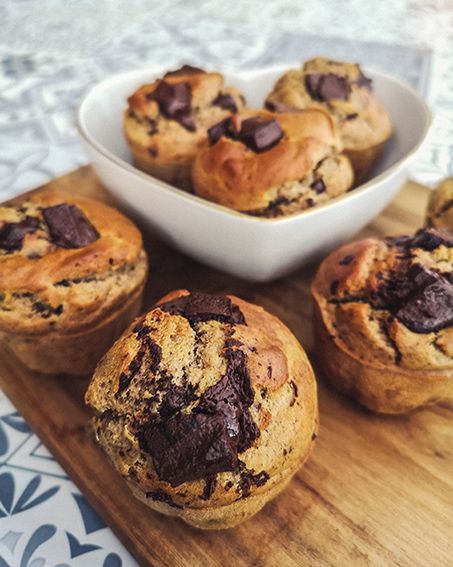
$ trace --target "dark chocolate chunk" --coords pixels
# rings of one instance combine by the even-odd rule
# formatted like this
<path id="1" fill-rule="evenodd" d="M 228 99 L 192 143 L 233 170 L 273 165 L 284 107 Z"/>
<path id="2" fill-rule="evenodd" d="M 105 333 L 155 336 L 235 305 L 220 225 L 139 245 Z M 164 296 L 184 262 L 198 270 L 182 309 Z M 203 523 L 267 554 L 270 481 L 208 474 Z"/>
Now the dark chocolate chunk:
<path id="1" fill-rule="evenodd" d="M 259 487 L 264 485 L 270 478 L 268 473 L 264 470 L 254 475 L 252 471 L 246 469 L 241 471 L 241 478 L 237 488 L 237 492 L 242 495 L 243 498 L 250 496 L 250 490 L 252 485 Z"/>
<path id="2" fill-rule="evenodd" d="M 203 74 L 206 72 L 205 71 L 199 68 L 190 65 L 184 64 L 182 67 L 176 70 L 167 72 L 164 76 L 165 77 L 185 76 L 199 74 Z"/>
<path id="3" fill-rule="evenodd" d="M 5 223 L 0 232 L 0 248 L 9 251 L 20 250 L 22 246 L 25 235 L 36 232 L 39 226 L 39 219 L 35 217 L 26 216 L 26 218 L 19 222 Z"/>
<path id="4" fill-rule="evenodd" d="M 237 113 L 238 109 L 236 104 L 232 96 L 228 94 L 224 94 L 220 93 L 217 97 L 212 104 L 221 108 L 229 111 L 233 113 Z"/>
<path id="5" fill-rule="evenodd" d="M 201 497 L 204 500 L 209 500 L 214 492 L 217 484 L 217 479 L 216 475 L 212 475 L 208 477 L 207 477 L 205 481 L 205 485 L 203 493 Z"/>
<path id="6" fill-rule="evenodd" d="M 416 263 L 408 268 L 401 266 L 393 272 L 389 278 L 382 283 L 377 292 L 377 308 L 386 308 L 401 322 L 412 331 L 418 333 L 430 333 L 453 325 L 453 284 L 446 275 L 428 269 Z"/>
<path id="7" fill-rule="evenodd" d="M 52 207 L 43 208 L 42 212 L 51 237 L 51 241 L 56 245 L 63 248 L 80 248 L 88 245 L 97 240 L 100 236 L 96 228 L 92 225 L 83 212 L 75 205 L 60 204 Z"/>
<path id="8" fill-rule="evenodd" d="M 229 126 L 231 121 L 230 118 L 227 118 L 214 125 L 208 129 L 208 138 L 211 146 L 217 143 L 221 137 L 227 134 L 229 130 Z"/>
<path id="9" fill-rule="evenodd" d="M 259 153 L 270 150 L 272 148 L 283 138 L 284 133 L 280 125 L 277 120 L 264 118 L 260 116 L 249 118 L 241 122 L 241 128 L 238 137 L 247 147 L 256 152 Z"/>
<path id="10" fill-rule="evenodd" d="M 357 80 L 356 79 L 356 84 L 360 87 L 364 87 L 368 89 L 369 90 L 371 90 L 372 86 L 372 80 L 364 75 L 359 65 L 357 65 L 358 70 L 359 72 L 359 76 Z"/>
<path id="11" fill-rule="evenodd" d="M 225 374 L 217 383 L 206 390 L 201 397 L 199 403 L 191 413 L 178 412 L 170 416 L 160 415 L 161 420 L 154 418 L 137 433 L 141 449 L 151 455 L 159 478 L 175 486 L 187 481 L 209 477 L 219 472 L 239 470 L 238 453 L 250 447 L 259 435 L 259 431 L 251 416 L 249 408 L 254 398 L 246 363 L 246 355 L 241 351 L 227 349 L 225 353 L 227 360 L 227 369 Z M 175 389 L 175 395 L 171 395 L 179 406 L 182 393 Z"/>
<path id="12" fill-rule="evenodd" d="M 336 75 L 332 73 L 326 74 L 309 74 L 305 75 L 305 85 L 308 92 L 313 99 L 323 102 L 327 102 L 333 100 L 346 100 L 349 98 L 350 90 L 350 86 L 347 78 Z"/>
<path id="13" fill-rule="evenodd" d="M 354 257 L 353 255 L 346 255 L 346 256 L 342 258 L 339 262 L 339 264 L 344 266 L 347 265 L 348 265 L 353 261 Z"/>
<path id="14" fill-rule="evenodd" d="M 158 306 L 162 310 L 175 315 L 180 315 L 188 319 L 191 324 L 204 321 L 215 320 L 223 323 L 238 324 L 246 324 L 244 317 L 238 306 L 232 303 L 228 297 L 221 295 L 213 295 L 199 292 L 195 292 L 189 295 L 183 296 Z"/>
<path id="15" fill-rule="evenodd" d="M 349 121 L 352 120 L 356 119 L 358 117 L 358 113 L 351 113 L 346 115 L 345 120 Z"/>
<path id="16" fill-rule="evenodd" d="M 167 493 L 160 489 L 159 490 L 146 492 L 145 494 L 146 498 L 150 498 L 154 501 L 162 502 L 172 507 L 177 508 L 183 508 L 174 502 L 171 496 Z"/>
<path id="17" fill-rule="evenodd" d="M 281 113 L 286 112 L 297 112 L 297 109 L 277 101 L 266 101 L 265 104 L 265 108 L 270 111 L 273 112 Z"/>
<path id="18" fill-rule="evenodd" d="M 143 339 L 142 344 L 140 349 L 130 363 L 126 372 L 122 372 L 119 377 L 118 388 L 114 398 L 118 398 L 123 391 L 128 388 L 133 379 L 140 370 L 145 359 L 145 354 L 148 353 L 150 362 L 149 365 L 149 371 L 154 374 L 157 372 L 160 364 L 162 354 L 160 346 L 156 343 L 147 335 Z"/>
<path id="19" fill-rule="evenodd" d="M 158 410 L 160 415 L 165 418 L 188 406 L 192 401 L 196 399 L 194 392 L 193 386 L 189 385 L 188 387 L 180 386 L 170 383 L 169 387 Z"/>
<path id="20" fill-rule="evenodd" d="M 147 99 L 156 101 L 162 114 L 169 119 L 177 121 L 185 128 L 191 131 L 196 129 L 195 124 L 191 116 L 191 106 L 192 94 L 190 84 L 187 82 L 174 83 L 174 84 L 162 80 L 154 91 L 147 95 Z"/>
<path id="21" fill-rule="evenodd" d="M 424 228 L 417 231 L 414 236 L 408 236 L 392 237 L 386 238 L 387 245 L 396 246 L 407 250 L 411 250 L 417 248 L 423 249 L 427 251 L 431 251 L 442 245 L 450 248 L 453 247 L 453 233 L 447 229 L 429 228 Z"/>
<path id="22" fill-rule="evenodd" d="M 314 190 L 317 194 L 319 194 L 323 193 L 326 189 L 325 183 L 321 177 L 320 177 L 316 179 L 310 184 L 310 188 Z"/>

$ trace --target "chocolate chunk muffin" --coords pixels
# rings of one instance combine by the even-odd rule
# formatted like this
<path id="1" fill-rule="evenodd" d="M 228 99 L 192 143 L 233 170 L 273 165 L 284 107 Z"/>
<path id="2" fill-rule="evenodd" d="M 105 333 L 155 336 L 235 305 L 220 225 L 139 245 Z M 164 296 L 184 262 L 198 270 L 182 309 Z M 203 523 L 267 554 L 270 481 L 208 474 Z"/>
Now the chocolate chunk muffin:
<path id="1" fill-rule="evenodd" d="M 290 70 L 279 79 L 266 99 L 266 107 L 272 111 L 285 112 L 289 109 L 319 108 L 329 112 L 334 119 L 341 135 L 346 155 L 350 158 L 355 171 L 356 183 L 364 181 L 373 164 L 391 135 L 392 129 L 390 118 L 382 105 L 373 94 L 372 81 L 364 75 L 359 65 L 345 62 L 334 61 L 319 57 L 306 62 L 301 69 Z"/>
<path id="2" fill-rule="evenodd" d="M 428 206 L 426 224 L 433 227 L 453 229 L 453 178 L 446 178 L 437 186 L 431 194 Z"/>
<path id="3" fill-rule="evenodd" d="M 334 387 L 347 394 L 375 412 L 391 414 L 402 413 L 429 403 L 453 399 L 453 232 L 439 229 L 421 229 L 412 236 L 381 239 L 368 239 L 343 246 L 329 256 L 321 265 L 312 286 L 314 301 L 314 325 L 317 338 L 318 360 L 326 378 Z"/>
<path id="4" fill-rule="evenodd" d="M 124 128 L 135 166 L 164 181 L 185 189 L 190 189 L 190 168 L 197 150 L 207 137 L 207 131 L 212 125 L 242 109 L 244 105 L 244 98 L 237 89 L 225 86 L 222 74 L 215 72 L 206 72 L 198 68 L 185 65 L 176 71 L 168 72 L 161 78 L 141 87 L 128 98 L 128 106 L 124 118 Z"/>
<path id="5" fill-rule="evenodd" d="M 196 194 L 209 200 L 245 213 L 263 217 L 275 217 L 296 213 L 325 202 L 346 192 L 353 184 L 353 172 L 348 158 L 341 153 L 341 144 L 331 117 L 321 110 L 309 110 L 302 112 L 277 114 L 264 111 L 249 110 L 226 119 L 208 129 L 209 139 L 195 157 L 192 172 L 194 190 Z"/>
<path id="6" fill-rule="evenodd" d="M 316 436 L 317 422 L 316 382 L 308 359 L 298 341 L 280 321 L 259 307 L 233 296 L 211 295 L 180 290 L 165 296 L 155 308 L 136 321 L 99 363 L 86 394 L 86 402 L 95 410 L 94 425 L 98 440 L 130 487 L 135 496 L 157 511 L 179 517 L 196 527 L 218 529 L 234 526 L 259 511 L 267 501 L 281 491 L 308 456 Z"/>
<path id="7" fill-rule="evenodd" d="M 142 246 L 141 234 L 131 222 L 117 211 L 99 202 L 52 191 L 42 191 L 0 207 L 0 340 L 29 368 L 45 373 L 86 374 L 92 372 L 99 359 L 139 312 L 144 284 L 147 272 L 147 258 Z"/>

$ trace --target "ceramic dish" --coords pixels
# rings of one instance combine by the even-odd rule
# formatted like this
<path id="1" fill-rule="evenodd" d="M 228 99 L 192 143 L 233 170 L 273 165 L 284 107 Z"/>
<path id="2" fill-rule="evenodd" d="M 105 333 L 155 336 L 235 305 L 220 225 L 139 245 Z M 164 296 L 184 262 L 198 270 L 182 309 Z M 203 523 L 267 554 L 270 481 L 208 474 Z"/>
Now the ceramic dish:
<path id="1" fill-rule="evenodd" d="M 162 75 L 162 69 L 131 71 L 114 76 L 100 83 L 89 92 L 79 108 L 78 127 L 96 172 L 100 178 L 125 208 L 134 213 L 169 242 L 184 252 L 209 265 L 253 281 L 266 281 L 283 275 L 326 254 L 357 232 L 381 211 L 395 195 L 407 177 L 407 169 L 428 132 L 431 120 L 429 109 L 417 93 L 401 81 L 380 72 L 365 71 L 373 80 L 375 93 L 390 114 L 394 127 L 394 133 L 367 182 L 350 192 L 322 205 L 290 216 L 273 219 L 255 218 L 215 204 L 171 186 L 140 171 L 133 166 L 123 132 L 123 113 L 127 98 L 137 87 Z M 260 107 L 277 78 L 291 66 L 286 66 L 240 73 L 225 73 L 226 83 L 239 87 L 245 95 L 249 106 Z"/>

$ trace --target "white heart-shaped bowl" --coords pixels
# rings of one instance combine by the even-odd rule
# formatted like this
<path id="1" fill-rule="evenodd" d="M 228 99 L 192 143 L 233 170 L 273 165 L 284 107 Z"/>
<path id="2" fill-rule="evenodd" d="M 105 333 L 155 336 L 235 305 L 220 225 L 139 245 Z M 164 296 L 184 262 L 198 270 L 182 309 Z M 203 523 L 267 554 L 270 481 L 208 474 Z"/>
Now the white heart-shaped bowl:
<path id="1" fill-rule="evenodd" d="M 189 255 L 209 265 L 253 281 L 267 281 L 283 275 L 326 254 L 358 231 L 382 210 L 394 196 L 406 179 L 408 166 L 427 134 L 431 121 L 430 111 L 419 95 L 404 83 L 383 73 L 365 71 L 373 80 L 375 93 L 390 114 L 394 127 L 394 133 L 387 145 L 368 182 L 346 194 L 317 207 L 286 217 L 274 219 L 263 219 L 249 216 L 210 202 L 167 184 L 133 167 L 123 131 L 123 115 L 127 97 L 140 86 L 162 75 L 162 68 L 123 73 L 104 80 L 90 91 L 80 106 L 78 116 L 78 128 L 98 176 L 124 207 L 137 215 L 168 242 Z M 244 73 L 225 73 L 226 84 L 237 86 L 245 95 L 249 106 L 261 107 L 265 97 L 279 76 L 287 70 L 287 66 Z"/>

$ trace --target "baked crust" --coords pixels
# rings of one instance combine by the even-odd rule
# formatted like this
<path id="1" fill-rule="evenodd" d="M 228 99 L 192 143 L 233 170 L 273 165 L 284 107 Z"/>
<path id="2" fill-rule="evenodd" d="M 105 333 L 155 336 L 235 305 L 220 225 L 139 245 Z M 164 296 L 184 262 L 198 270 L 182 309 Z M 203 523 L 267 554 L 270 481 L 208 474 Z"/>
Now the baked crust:
<path id="1" fill-rule="evenodd" d="M 405 262 L 409 274 L 415 274 L 414 270 L 431 270 L 445 274 L 452 274 L 453 248 L 441 245 L 430 251 L 417 247 L 403 249 L 392 241 L 371 238 L 340 247 L 323 261 L 313 282 L 311 290 L 314 301 L 314 327 L 316 338 L 317 362 L 330 384 L 375 412 L 390 414 L 403 413 L 423 405 L 443 400 L 453 400 L 453 327 L 449 325 L 431 332 L 422 332 L 409 327 L 382 300 L 381 285 L 391 286 L 395 293 L 403 293 L 404 278 L 396 279 L 401 262 Z"/>
<path id="2" fill-rule="evenodd" d="M 232 296 L 226 296 L 245 318 L 245 324 L 207 320 L 194 323 L 182 315 L 170 313 L 156 306 L 126 331 L 99 363 L 85 397 L 86 401 L 95 411 L 94 425 L 98 441 L 106 451 L 134 494 L 152 508 L 163 513 L 180 517 L 189 524 L 206 529 L 219 529 L 233 526 L 254 514 L 270 499 L 286 486 L 292 476 L 309 455 L 317 430 L 317 407 L 316 384 L 310 364 L 299 342 L 280 321 L 259 307 Z M 160 478 L 157 465 L 150 453 L 143 449 L 142 440 L 148 421 L 162 421 L 165 394 L 171 388 L 184 387 L 186 392 L 196 392 L 185 407 L 175 408 L 176 414 L 199 415 L 202 400 L 208 390 L 221 381 L 228 369 L 226 354 L 229 348 L 245 357 L 253 398 L 249 411 L 259 435 L 247 448 L 238 451 L 239 468 L 176 483 Z M 153 350 L 160 352 L 158 362 L 147 359 L 145 354 L 140 367 L 125 386 L 125 377 L 143 345 L 143 340 L 154 345 Z M 160 299 L 159 305 L 191 294 L 186 290 L 179 290 Z"/>
<path id="3" fill-rule="evenodd" d="M 427 212 L 426 224 L 433 227 L 453 229 L 453 178 L 446 178 L 431 192 Z"/>
<path id="4" fill-rule="evenodd" d="M 309 110 L 302 112 L 277 114 L 266 111 L 249 110 L 236 115 L 231 120 L 235 130 L 239 131 L 244 120 L 257 116 L 278 122 L 285 135 L 273 148 L 258 154 L 238 140 L 223 136 L 214 144 L 205 143 L 196 156 L 192 170 L 193 185 L 196 194 L 212 201 L 237 210 L 263 216 L 274 216 L 299 211 L 347 191 L 353 183 L 353 174 L 348 159 L 340 154 L 341 146 L 332 118 L 321 110 Z M 318 169 L 324 167 L 328 171 L 324 178 L 325 189 L 319 193 L 310 186 L 318 176 Z"/>
<path id="5" fill-rule="evenodd" d="M 190 168 L 196 152 L 207 136 L 207 130 L 214 124 L 231 115 L 231 111 L 213 103 L 221 95 L 230 95 L 239 111 L 244 107 L 244 100 L 238 89 L 225 86 L 223 75 L 217 72 L 185 72 L 183 67 L 182 71 L 142 86 L 128 98 L 128 106 L 124 115 L 124 131 L 136 166 L 159 179 L 186 189 L 190 188 Z M 149 98 L 163 80 L 170 84 L 189 83 L 191 91 L 191 117 L 196 130 L 189 130 L 176 119 L 170 119 L 163 115 L 156 100 Z"/>
<path id="6" fill-rule="evenodd" d="M 357 184 L 364 179 L 392 133 L 392 126 L 389 116 L 382 105 L 373 94 L 365 77 L 361 81 L 362 74 L 359 66 L 355 64 L 330 60 L 325 58 L 318 57 L 306 62 L 301 69 L 296 69 L 286 72 L 276 83 L 272 91 L 266 98 L 266 104 L 272 106 L 284 106 L 295 109 L 318 108 L 330 113 L 338 128 L 344 147 L 344 152 L 350 158 L 354 168 Z M 329 100 L 319 100 L 313 97 L 306 85 L 306 76 L 314 74 L 332 74 L 346 80 L 350 90 L 346 99 L 340 98 L 333 98 Z"/>
<path id="7" fill-rule="evenodd" d="M 20 248 L 9 250 L 0 248 L 0 337 L 28 367 L 47 373 L 67 372 L 77 374 L 89 373 L 106 349 L 137 314 L 147 273 L 147 259 L 142 244 L 141 234 L 135 226 L 119 212 L 97 201 L 75 197 L 58 191 L 43 191 L 0 207 L 0 230 L 11 223 L 17 223 L 31 217 L 39 223 L 38 229 L 24 235 Z M 62 205 L 77 207 L 99 235 L 95 240 L 78 248 L 56 245 L 44 218 L 44 210 Z"/>

